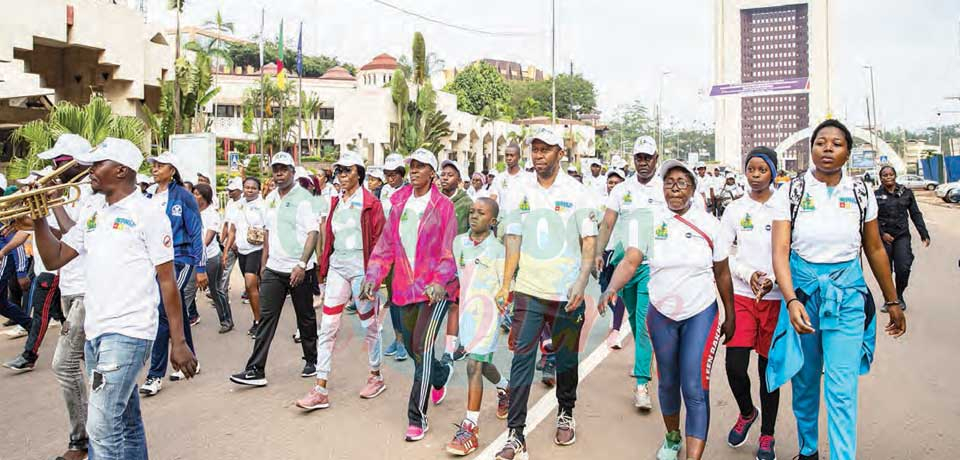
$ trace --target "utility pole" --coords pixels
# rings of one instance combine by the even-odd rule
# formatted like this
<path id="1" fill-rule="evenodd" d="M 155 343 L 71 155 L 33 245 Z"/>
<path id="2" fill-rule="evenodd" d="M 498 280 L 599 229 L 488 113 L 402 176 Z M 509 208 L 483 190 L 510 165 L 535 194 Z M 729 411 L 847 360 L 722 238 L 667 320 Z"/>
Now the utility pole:
<path id="1" fill-rule="evenodd" d="M 657 113 L 657 145 L 658 149 L 663 149 L 662 123 L 663 95 L 663 89 L 665 77 L 671 73 L 670 71 L 663 71 L 661 74 L 658 94 Z"/>
<path id="2" fill-rule="evenodd" d="M 554 126 L 556 123 L 556 77 L 557 79 L 556 69 L 556 0 L 551 0 L 551 72 L 552 76 L 551 80 L 552 86 L 551 90 L 552 100 L 551 125 Z"/>
<path id="3" fill-rule="evenodd" d="M 872 65 L 864 65 L 864 68 L 868 69 L 870 73 L 871 98 L 872 102 L 873 122 L 873 127 L 871 130 L 873 147 L 876 152 L 877 149 L 877 136 L 876 131 L 878 128 L 878 117 L 876 109 L 876 100 L 874 80 L 874 74 Z"/>

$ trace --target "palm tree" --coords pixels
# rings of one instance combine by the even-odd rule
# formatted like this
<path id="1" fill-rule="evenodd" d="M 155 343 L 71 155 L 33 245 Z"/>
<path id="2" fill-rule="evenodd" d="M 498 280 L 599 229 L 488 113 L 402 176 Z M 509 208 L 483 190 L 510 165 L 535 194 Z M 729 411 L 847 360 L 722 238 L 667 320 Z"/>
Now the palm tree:
<path id="1" fill-rule="evenodd" d="M 301 91 L 300 101 L 303 118 L 307 120 L 306 130 L 308 139 L 308 149 L 313 152 L 313 141 L 309 140 L 314 138 L 314 126 L 309 122 L 319 115 L 319 113 L 322 106 L 322 102 L 319 97 L 313 94 L 308 94 Z M 322 128 L 322 125 L 318 123 L 317 128 L 318 130 L 316 138 L 323 134 L 318 131 Z M 319 140 L 317 139 L 317 145 L 319 145 Z"/>
<path id="2" fill-rule="evenodd" d="M 176 26 L 175 49 L 175 66 L 179 66 L 181 58 L 180 54 L 181 42 L 181 26 L 180 28 L 181 16 L 186 0 L 168 0 L 168 9 L 176 10 Z M 175 77 L 173 84 L 174 132 L 180 132 L 181 126 L 181 115 L 179 111 L 181 97 L 179 83 Z"/>
<path id="3" fill-rule="evenodd" d="M 39 169 L 44 161 L 37 158 L 37 154 L 50 148 L 61 134 L 70 133 L 82 136 L 93 145 L 99 144 L 107 137 L 116 137 L 129 140 L 140 147 L 145 142 L 146 128 L 143 122 L 136 117 L 120 116 L 113 113 L 109 103 L 101 96 L 93 95 L 87 105 L 79 106 L 62 100 L 52 108 L 46 120 L 36 120 L 23 125 L 13 132 L 11 140 L 16 143 L 26 144 L 27 148 L 26 154 L 13 158 L 7 170 L 8 177 L 14 179 L 24 177 L 32 170 Z"/>
<path id="4" fill-rule="evenodd" d="M 219 63 L 221 60 L 227 65 L 231 67 L 234 65 L 231 57 L 224 47 L 224 42 L 220 34 L 227 32 L 233 33 L 236 25 L 232 22 L 225 22 L 221 14 L 220 10 L 217 10 L 216 15 L 213 20 L 209 20 L 204 23 L 204 27 L 208 29 L 213 29 L 217 32 L 217 36 L 210 44 L 207 51 L 208 55 L 215 58 L 215 62 L 219 71 Z"/>

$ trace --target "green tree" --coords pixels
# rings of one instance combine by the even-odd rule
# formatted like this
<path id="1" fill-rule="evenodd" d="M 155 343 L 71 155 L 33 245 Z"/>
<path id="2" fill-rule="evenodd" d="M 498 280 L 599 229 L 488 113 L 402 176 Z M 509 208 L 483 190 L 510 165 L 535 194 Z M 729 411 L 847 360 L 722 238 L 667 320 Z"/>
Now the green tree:
<path id="1" fill-rule="evenodd" d="M 605 140 L 602 146 L 599 142 L 597 146 L 601 154 L 611 151 L 621 151 L 630 152 L 633 144 L 640 135 L 655 135 L 655 125 L 651 118 L 649 109 L 639 101 L 635 101 L 630 104 L 618 107 L 615 112 L 619 115 L 608 123 L 609 128 L 604 136 Z"/>
<path id="2" fill-rule="evenodd" d="M 254 117 L 260 117 L 260 123 L 250 123 L 256 127 L 255 134 L 266 144 L 279 146 L 282 135 L 284 145 L 295 143 L 296 135 L 297 110 L 294 85 L 288 85 L 281 91 L 277 85 L 275 79 L 272 75 L 266 75 L 245 92 L 242 105 L 244 110 L 252 112 Z M 286 108 L 281 119 L 279 108 L 281 104 Z M 260 113 L 261 101 L 266 109 L 264 114 Z"/>
<path id="3" fill-rule="evenodd" d="M 391 97 L 397 108 L 397 120 L 390 128 L 392 150 L 404 154 L 410 154 L 418 148 L 426 148 L 436 153 L 442 149 L 444 140 L 451 134 L 450 125 L 445 115 L 436 108 L 436 94 L 428 77 L 419 82 L 416 77 L 419 72 L 425 77 L 428 73 L 426 46 L 421 34 L 415 34 L 412 54 L 415 59 L 411 67 L 413 75 L 409 81 L 405 78 L 402 69 L 396 69 L 391 84 Z M 409 92 L 409 84 L 414 85 L 416 92 L 412 98 Z"/>
<path id="4" fill-rule="evenodd" d="M 334 57 L 303 55 L 303 77 L 314 78 L 322 76 L 326 71 L 335 66 L 342 66 L 349 71 L 352 75 L 356 75 L 356 68 L 351 64 L 341 61 Z M 255 43 L 245 43 L 241 44 L 230 43 L 226 45 L 226 51 L 235 66 L 259 68 L 259 46 Z M 264 47 L 264 63 L 275 62 L 278 52 L 276 41 L 267 41 Z M 296 52 L 284 54 L 284 67 L 290 69 L 296 69 Z M 295 50 L 295 42 L 286 44 L 288 48 L 293 47 Z"/>
<path id="5" fill-rule="evenodd" d="M 494 107 L 509 101 L 510 90 L 504 79 L 494 66 L 481 61 L 472 64 L 458 73 L 452 82 L 446 86 L 445 91 L 455 94 L 458 99 L 458 109 L 462 111 L 479 116 L 485 107 Z"/>
<path id="6" fill-rule="evenodd" d="M 87 104 L 80 106 L 64 101 L 59 102 L 53 107 L 45 120 L 31 121 L 15 130 L 10 138 L 12 142 L 26 145 L 27 150 L 13 159 L 7 169 L 7 175 L 10 180 L 24 177 L 32 170 L 40 169 L 45 161 L 38 159 L 36 155 L 50 148 L 61 134 L 70 133 L 84 137 L 93 145 L 98 144 L 108 137 L 115 137 L 129 140 L 138 146 L 142 146 L 146 139 L 146 128 L 143 122 L 135 117 L 119 116 L 113 113 L 108 102 L 102 96 L 94 95 Z"/>
<path id="7" fill-rule="evenodd" d="M 596 93 L 594 84 L 579 74 L 562 74 L 557 76 L 557 88 L 556 92 L 557 116 L 561 118 L 579 119 L 580 114 L 590 113 L 596 111 Z M 510 93 L 509 101 L 521 118 L 528 118 L 538 116 L 550 116 L 552 104 L 552 81 L 548 79 L 540 81 L 512 81 L 508 82 Z"/>
<path id="8" fill-rule="evenodd" d="M 179 66 L 181 61 L 181 28 L 180 24 L 182 15 L 186 0 L 168 0 L 168 9 L 176 10 L 176 26 L 175 49 L 175 66 Z M 177 78 L 174 78 L 173 87 L 173 104 L 174 110 L 173 114 L 174 132 L 180 132 L 181 122 L 181 114 L 179 111 L 181 95 L 181 91 Z"/>

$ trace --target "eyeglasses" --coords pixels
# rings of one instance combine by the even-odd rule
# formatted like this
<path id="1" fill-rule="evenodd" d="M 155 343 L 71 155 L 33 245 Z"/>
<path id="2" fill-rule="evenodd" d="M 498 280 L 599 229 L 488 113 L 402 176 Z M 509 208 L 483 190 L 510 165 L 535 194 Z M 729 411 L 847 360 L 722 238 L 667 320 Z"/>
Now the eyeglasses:
<path id="1" fill-rule="evenodd" d="M 339 166 L 334 169 L 334 173 L 335 175 L 348 174 L 352 172 L 353 171 L 352 167 L 343 167 Z"/>
<path id="2" fill-rule="evenodd" d="M 673 181 L 675 180 L 665 180 L 663 184 L 664 189 L 670 189 L 677 188 L 680 190 L 686 190 L 692 184 L 683 179 Z"/>

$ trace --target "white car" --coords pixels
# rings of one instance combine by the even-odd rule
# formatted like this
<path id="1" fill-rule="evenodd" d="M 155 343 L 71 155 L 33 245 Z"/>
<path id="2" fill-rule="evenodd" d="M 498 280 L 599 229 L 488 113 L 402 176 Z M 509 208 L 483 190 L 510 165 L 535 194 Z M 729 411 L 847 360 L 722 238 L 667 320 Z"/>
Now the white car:
<path id="1" fill-rule="evenodd" d="M 928 180 L 919 175 L 911 174 L 906 174 L 897 178 L 897 182 L 909 189 L 923 189 L 933 191 L 937 186 L 937 182 L 932 180 Z"/>
<path id="2" fill-rule="evenodd" d="M 960 181 L 955 181 L 953 182 L 948 182 L 940 185 L 935 188 L 935 193 L 937 197 L 943 199 L 944 201 L 948 201 L 948 197 L 953 190 L 960 188 Z"/>

